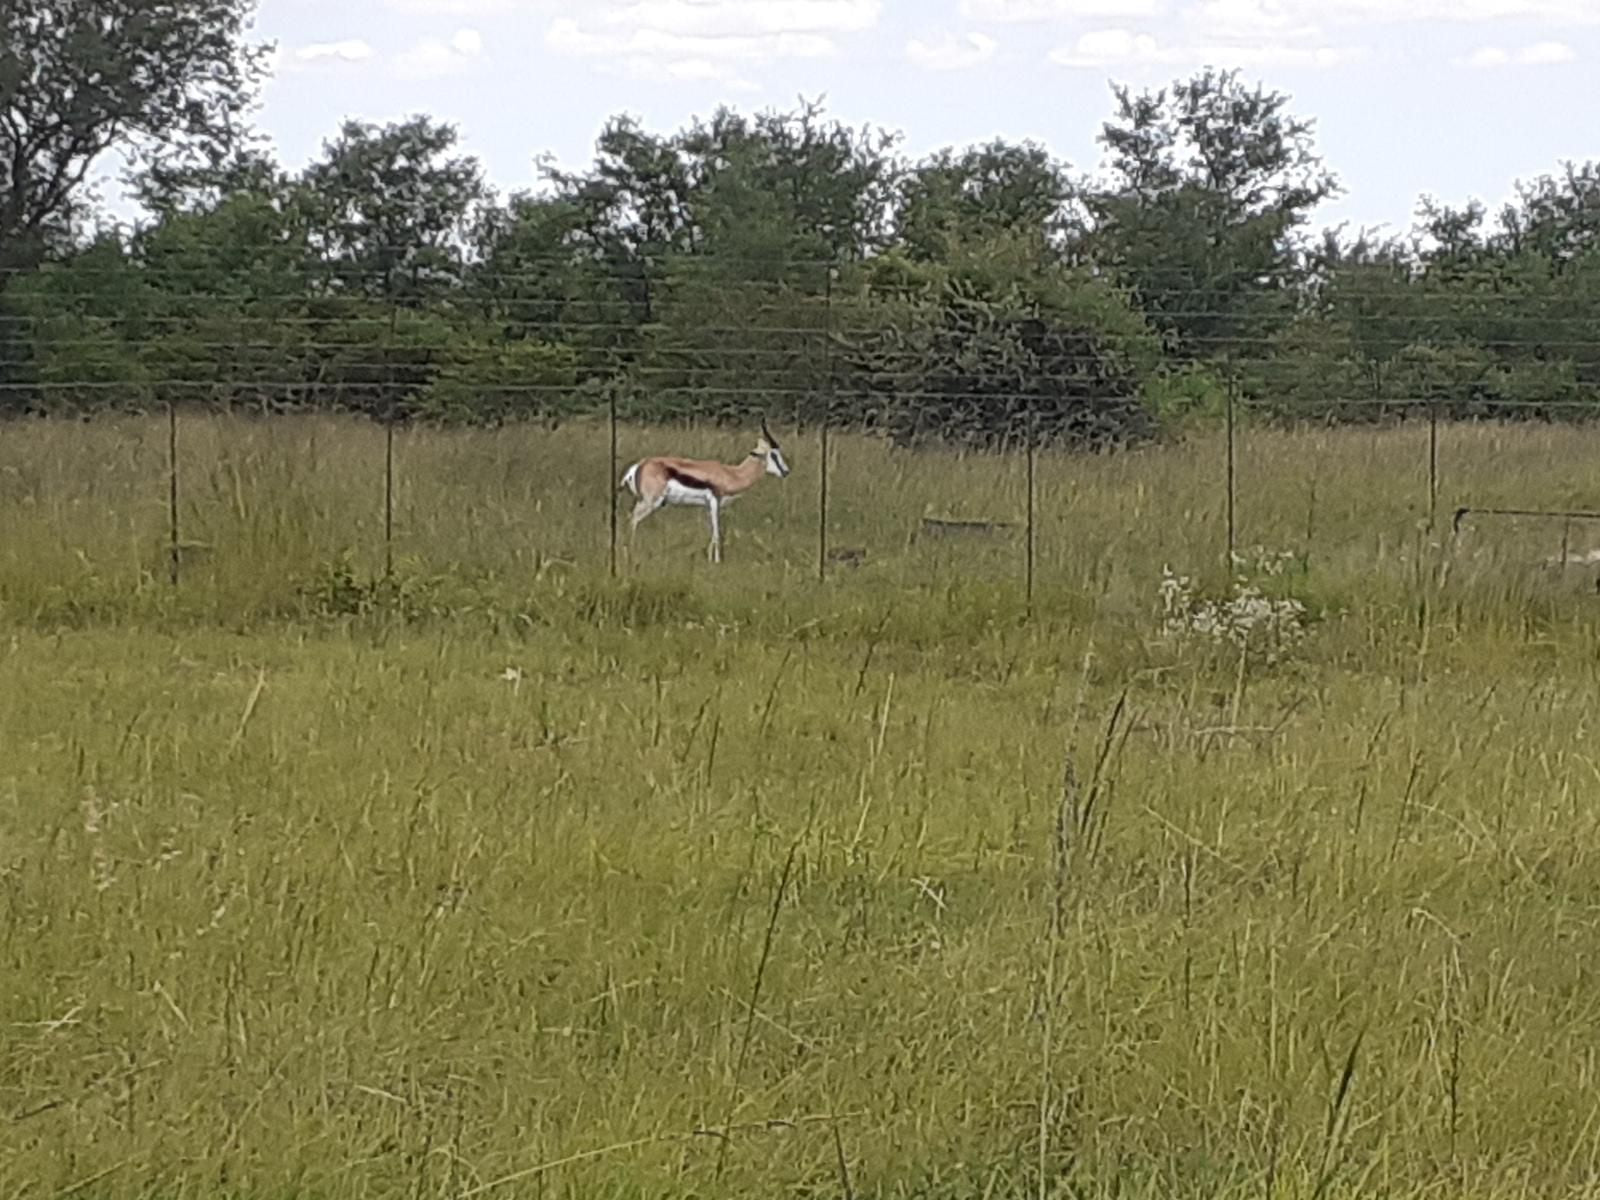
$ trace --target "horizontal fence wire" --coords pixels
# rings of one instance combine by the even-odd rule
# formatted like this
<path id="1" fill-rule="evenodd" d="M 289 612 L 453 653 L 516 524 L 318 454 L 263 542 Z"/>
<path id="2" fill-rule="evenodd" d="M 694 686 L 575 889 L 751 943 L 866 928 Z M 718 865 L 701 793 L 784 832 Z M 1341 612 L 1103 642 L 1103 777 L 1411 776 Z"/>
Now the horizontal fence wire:
<path id="1" fill-rule="evenodd" d="M 1474 406 L 1482 410 L 1477 416 L 1492 417 L 1498 409 L 1513 413 L 1553 410 L 1581 414 L 1592 410 L 1600 418 L 1600 401 L 1576 398 L 1452 400 L 1437 393 L 1383 397 L 1328 396 L 1310 404 L 1289 404 L 1261 399 L 1239 399 L 1238 407 L 1290 420 L 1297 419 L 1315 423 L 1326 419 L 1328 409 L 1387 410 L 1425 416 L 1429 407 L 1461 408 L 1471 417 Z M 144 381 L 116 380 L 47 381 L 30 383 L 0 383 L 0 391 L 51 393 L 79 390 L 104 392 L 172 389 L 191 392 L 201 399 L 227 387 L 334 394 L 386 386 L 384 382 L 310 383 L 304 380 L 277 380 L 240 377 L 224 380 L 156 378 Z M 807 386 L 779 387 L 767 385 L 732 386 L 684 385 L 683 389 L 705 398 L 782 399 L 816 398 L 819 390 Z M 996 391 L 955 391 L 939 389 L 904 389 L 893 392 L 896 400 L 980 402 L 996 398 Z M 578 389 L 566 384 L 530 384 L 510 382 L 492 385 L 495 392 L 527 396 L 570 396 Z M 1020 390 L 1004 393 L 1024 403 L 1030 397 L 1045 399 L 1038 392 Z M 595 414 L 604 410 L 606 401 L 596 398 L 591 409 Z M 686 418 L 710 416 L 710 411 L 684 412 Z"/>
<path id="2" fill-rule="evenodd" d="M 620 323 L 502 320 L 505 341 L 541 334 L 584 335 L 626 335 L 647 339 L 660 336 L 661 328 Z M 301 338 L 290 344 L 254 337 L 213 336 L 183 339 L 187 350 L 233 351 L 297 349 L 311 351 L 339 351 L 369 343 Z M 1516 350 L 1531 356 L 1548 356 L 1551 351 L 1594 351 L 1600 358 L 1600 337 L 1589 338 L 1481 339 L 1472 343 L 1483 350 Z M 288 332 L 298 329 L 325 330 L 331 325 L 354 329 L 387 331 L 391 320 L 387 316 L 359 318 L 246 318 L 249 322 Z M 812 327 L 704 323 L 693 326 L 697 335 L 793 338 L 817 335 Z M 34 322 L 12 336 L 39 335 L 55 350 L 84 349 L 115 345 L 120 340 L 109 336 L 58 335 L 45 322 Z M 212 328 L 227 321 L 225 317 L 172 318 L 136 321 L 141 337 L 180 332 L 200 322 Z M 1236 347 L 1271 348 L 1279 344 L 1276 338 L 1216 335 L 1191 337 L 1190 344 L 1201 349 Z M 1370 339 L 1367 346 L 1374 355 L 1394 354 L 1414 343 L 1391 339 Z M 783 352 L 769 347 L 727 347 L 716 350 L 718 355 L 728 357 L 772 355 Z M 1107 348 L 1124 351 L 1141 348 L 1142 339 L 1113 337 L 1105 340 Z M 404 325 L 394 339 L 395 347 L 430 347 L 409 337 L 410 329 Z M 673 350 L 670 344 L 650 343 L 663 352 Z M 1080 355 L 1081 361 L 1092 362 L 1098 356 Z"/>
<path id="3" fill-rule="evenodd" d="M 512 280 L 540 279 L 556 268 L 581 269 L 635 278 L 712 276 L 751 287 L 791 287 L 803 284 L 822 290 L 827 275 L 903 267 L 916 260 L 886 252 L 831 258 L 805 258 L 778 251 L 767 255 L 728 251 L 699 252 L 679 245 L 655 250 L 633 243 L 606 250 L 573 247 L 556 251 L 515 250 L 486 259 L 471 250 L 363 243 L 351 246 L 341 257 L 299 256 L 276 247 L 251 246 L 263 256 L 251 266 L 262 275 L 327 280 L 402 280 L 426 285 L 465 276 Z M 1417 266 L 1351 261 L 1312 271 L 1294 288 L 1245 270 L 1234 272 L 1162 265 L 1147 268 L 1152 279 L 1138 285 L 1142 294 L 1155 298 L 1247 292 L 1289 301 L 1343 286 L 1354 297 L 1410 296 L 1446 285 Z M 119 278 L 134 272 L 154 278 L 183 276 L 189 268 L 181 255 L 167 255 L 160 248 L 107 261 L 78 260 L 68 266 L 45 264 L 44 273 L 52 277 Z M 1504 277 L 1491 289 L 1454 297 L 1464 304 L 1486 305 L 1518 300 L 1518 290 L 1533 283 L 1578 281 L 1585 277 L 1582 263 L 1523 279 Z M 1133 287 L 1112 268 L 1060 259 L 1049 264 L 1071 276 L 1126 288 Z M 0 265 L 0 282 L 41 274 L 36 266 Z"/>
<path id="4" fill-rule="evenodd" d="M 1600 415 L 1600 321 L 1580 295 L 1448 294 L 1384 264 L 1339 281 L 1314 280 L 1298 295 L 1274 294 L 1240 274 L 1130 289 L 1085 268 L 1069 268 L 1076 283 L 1123 297 L 1127 306 L 1103 322 L 1024 301 L 981 305 L 874 276 L 880 262 L 756 255 L 676 258 L 668 271 L 574 250 L 500 265 L 459 258 L 438 269 L 402 263 L 380 270 L 332 262 L 265 266 L 258 275 L 196 289 L 182 266 L 151 262 L 0 272 L 0 415 L 160 413 L 168 425 L 164 493 L 171 580 L 185 574 L 181 521 L 194 520 L 198 503 L 181 466 L 188 421 L 208 413 L 321 412 L 379 418 L 385 442 L 376 465 L 384 576 L 395 574 L 407 483 L 396 428 L 527 422 L 530 438 L 560 422 L 595 423 L 593 498 L 606 497 L 594 531 L 606 573 L 618 575 L 632 562 L 623 552 L 634 523 L 621 472 L 645 448 L 709 456 L 710 446 L 654 431 L 701 424 L 742 429 L 752 440 L 764 420 L 797 461 L 815 447 L 815 543 L 806 569 L 824 584 L 857 548 L 838 544 L 866 506 L 831 467 L 849 432 L 903 450 L 979 451 L 991 456 L 997 488 L 957 513 L 947 501 L 901 519 L 930 538 L 999 539 L 1031 607 L 1050 549 L 1043 532 L 1059 528 L 1062 485 L 1041 455 L 1159 443 L 1201 431 L 1221 439 L 1203 489 L 1220 561 L 1232 565 L 1252 520 L 1252 437 L 1271 426 L 1427 425 L 1410 452 L 1416 480 L 1395 479 L 1394 491 L 1432 527 L 1444 512 L 1547 512 L 1461 494 L 1439 437 L 1440 422 L 1585 422 Z M 1316 327 L 1327 341 L 1302 345 L 1292 334 Z M 817 429 L 815 443 L 791 445 L 793 429 Z"/>

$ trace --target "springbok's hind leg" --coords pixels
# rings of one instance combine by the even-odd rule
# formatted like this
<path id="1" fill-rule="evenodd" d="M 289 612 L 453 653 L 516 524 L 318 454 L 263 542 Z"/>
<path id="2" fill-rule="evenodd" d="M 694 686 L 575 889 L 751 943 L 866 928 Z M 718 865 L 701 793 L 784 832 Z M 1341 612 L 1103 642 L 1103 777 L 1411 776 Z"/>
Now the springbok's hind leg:
<path id="1" fill-rule="evenodd" d="M 635 505 L 630 519 L 630 536 L 636 531 L 640 523 L 659 508 L 661 507 L 664 498 L 653 499 L 643 496 Z"/>
<path id="2" fill-rule="evenodd" d="M 636 534 L 639 524 L 650 515 L 663 505 L 664 497 L 657 498 L 653 500 L 647 497 L 641 497 L 634 507 L 630 519 L 628 546 L 628 557 L 631 563 L 636 545 Z"/>

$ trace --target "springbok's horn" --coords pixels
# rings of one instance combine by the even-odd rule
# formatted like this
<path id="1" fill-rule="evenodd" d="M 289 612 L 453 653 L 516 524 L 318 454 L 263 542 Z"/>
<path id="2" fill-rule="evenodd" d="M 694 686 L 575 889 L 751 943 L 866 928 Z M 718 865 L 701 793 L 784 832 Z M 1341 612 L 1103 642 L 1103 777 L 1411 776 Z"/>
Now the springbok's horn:
<path id="1" fill-rule="evenodd" d="M 764 414 L 761 419 L 761 430 L 764 437 L 774 445 L 778 444 L 769 429 Z"/>

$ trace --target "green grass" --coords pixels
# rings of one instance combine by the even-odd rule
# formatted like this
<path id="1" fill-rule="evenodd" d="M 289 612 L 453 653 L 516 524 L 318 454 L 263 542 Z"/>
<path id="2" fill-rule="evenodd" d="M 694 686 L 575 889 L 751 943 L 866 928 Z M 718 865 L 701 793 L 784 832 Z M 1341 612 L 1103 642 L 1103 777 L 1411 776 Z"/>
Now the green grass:
<path id="1" fill-rule="evenodd" d="M 913 536 L 922 512 L 1014 520 L 1024 511 L 1020 461 L 893 454 L 870 442 L 836 438 L 834 540 L 866 558 L 815 582 L 816 467 L 803 440 L 785 447 L 796 469 L 729 510 L 727 562 L 708 566 L 700 513 L 662 512 L 645 524 L 621 582 L 606 578 L 609 466 L 600 430 L 405 433 L 398 441 L 397 578 L 382 582 L 382 431 L 333 420 L 184 420 L 182 581 L 166 582 L 165 422 L 8 425 L 0 443 L 0 1195 L 191 1198 L 797 1196 L 1562 1196 L 1600 1191 L 1600 772 L 1593 747 L 1600 653 L 1593 571 L 1542 569 L 1561 529 L 1505 520 L 1446 537 L 1457 504 L 1584 505 L 1600 434 L 1572 429 L 1446 428 L 1438 536 L 1426 533 L 1425 431 L 1245 432 L 1240 455 L 1240 543 L 1303 554 L 1306 568 L 1269 583 L 1306 601 L 1316 619 L 1306 642 L 1276 667 L 1158 635 L 1156 587 L 1164 564 L 1218 587 L 1223 493 L 1214 439 L 1116 457 L 1041 459 L 1038 592 L 1028 620 L 1016 539 L 932 542 Z M 689 453 L 740 454 L 739 436 L 678 436 Z M 626 430 L 624 462 L 660 440 Z"/>

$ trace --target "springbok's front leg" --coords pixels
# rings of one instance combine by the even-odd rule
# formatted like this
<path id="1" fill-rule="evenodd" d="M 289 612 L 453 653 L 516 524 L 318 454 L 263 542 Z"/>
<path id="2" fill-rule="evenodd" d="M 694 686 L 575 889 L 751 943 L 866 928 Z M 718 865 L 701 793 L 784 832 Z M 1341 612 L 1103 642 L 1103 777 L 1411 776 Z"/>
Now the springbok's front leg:
<path id="1" fill-rule="evenodd" d="M 708 499 L 708 510 L 711 533 L 711 541 L 709 549 L 709 555 L 711 562 L 720 564 L 721 560 L 720 501 L 716 495 L 711 494 Z"/>

